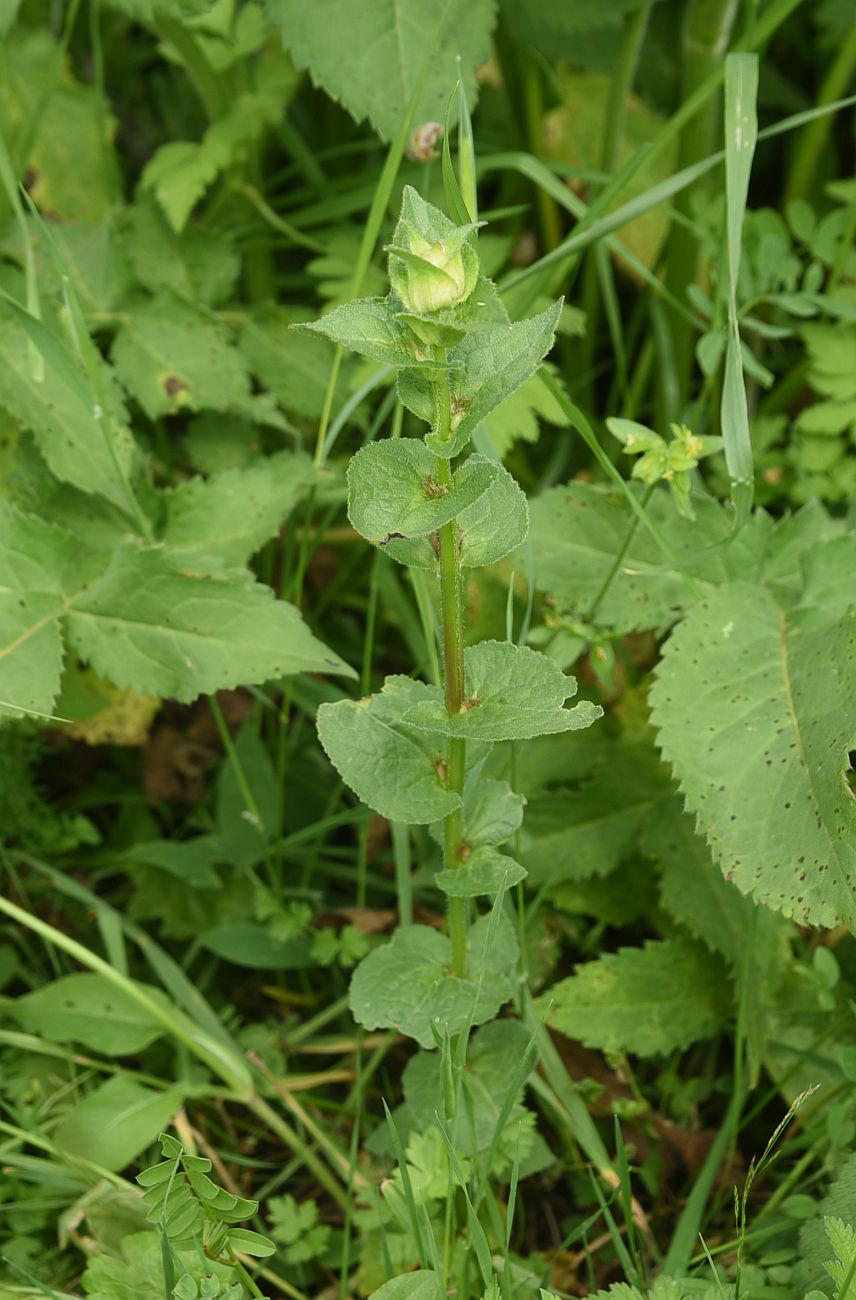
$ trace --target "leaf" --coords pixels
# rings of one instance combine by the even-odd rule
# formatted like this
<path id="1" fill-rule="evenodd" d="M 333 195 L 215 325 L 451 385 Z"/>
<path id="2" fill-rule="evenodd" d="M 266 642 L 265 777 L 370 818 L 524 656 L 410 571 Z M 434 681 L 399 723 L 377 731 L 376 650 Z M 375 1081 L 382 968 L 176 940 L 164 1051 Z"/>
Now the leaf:
<path id="1" fill-rule="evenodd" d="M 52 1135 L 53 1142 L 63 1154 L 82 1157 L 111 1171 L 119 1171 L 136 1159 L 169 1123 L 183 1101 L 183 1090 L 177 1087 L 158 1092 L 140 1085 L 129 1075 L 117 1075 L 91 1092 L 63 1116 Z"/>
<path id="2" fill-rule="evenodd" d="M 0 83 L 0 114 L 7 139 L 20 148 L 34 119 L 38 119 L 39 127 L 33 138 L 30 156 L 20 159 L 21 173 L 29 171 L 28 191 L 39 209 L 59 221 L 97 221 L 119 203 L 121 194 L 120 172 L 112 145 L 114 126 L 108 106 L 96 88 L 76 82 L 63 58 L 61 47 L 51 36 L 46 24 L 30 29 L 17 29 L 4 42 L 4 75 Z"/>
<path id="3" fill-rule="evenodd" d="M 367 117 L 386 140 L 395 137 L 406 106 L 419 88 L 413 122 L 442 121 L 449 97 L 462 74 L 467 104 L 475 105 L 476 87 L 473 69 L 488 59 L 495 14 L 494 0 L 329 0 L 322 23 L 298 0 L 267 0 L 268 15 L 282 30 L 284 43 L 299 69 L 308 67 L 314 83 L 340 102 L 358 122 Z"/>
<path id="4" fill-rule="evenodd" d="M 445 371 L 447 363 L 442 366 L 433 359 L 432 352 L 396 319 L 392 299 L 388 297 L 359 299 L 336 307 L 314 322 L 295 322 L 294 329 L 307 330 L 323 335 L 339 345 L 391 367 L 416 367 L 428 371 Z"/>
<path id="5" fill-rule="evenodd" d="M 307 968 L 315 964 L 311 954 L 311 942 L 305 935 L 286 940 L 279 939 L 263 926 L 252 922 L 233 921 L 221 924 L 199 936 L 201 946 L 225 960 L 246 968 L 265 970 L 297 970 Z"/>
<path id="6" fill-rule="evenodd" d="M 419 693 L 420 685 L 401 675 L 387 678 L 380 693 L 355 702 L 346 700 L 320 706 L 317 716 L 318 735 L 326 754 L 342 778 L 364 803 L 391 820 L 413 823 L 427 823 L 443 818 L 460 805 L 460 797 L 447 789 L 438 772 L 446 757 L 435 743 L 403 723 L 402 716 Z"/>
<path id="7" fill-rule="evenodd" d="M 848 752 L 854 741 L 853 721 L 843 703 L 856 693 L 856 628 L 852 614 L 832 623 L 808 611 L 784 613 L 765 590 L 743 583 L 726 586 L 689 614 L 667 643 L 651 697 L 662 753 L 672 764 L 690 813 L 694 814 L 727 878 L 758 901 L 800 921 L 823 926 L 856 922 L 856 805 L 847 781 Z"/>
<path id="8" fill-rule="evenodd" d="M 462 568 L 475 568 L 494 564 L 512 551 L 527 538 L 529 526 L 529 515 L 526 497 L 512 476 L 502 466 L 497 466 L 496 477 L 481 497 L 457 516 L 456 524 Z M 470 462 L 479 458 L 471 455 Z"/>
<path id="9" fill-rule="evenodd" d="M 153 1231 L 125 1234 L 118 1246 L 121 1257 L 106 1253 L 99 1253 L 89 1258 L 82 1281 L 84 1292 L 92 1300 L 164 1300 L 164 1278 L 160 1239 Z"/>
<path id="10" fill-rule="evenodd" d="M 173 230 L 178 234 L 183 230 L 193 210 L 220 172 L 226 160 L 220 151 L 205 147 L 204 142 L 170 141 L 160 146 L 145 168 L 141 180 L 142 187 L 152 192 L 163 210 Z"/>
<path id="11" fill-rule="evenodd" d="M 112 409 L 114 459 L 95 408 L 95 397 L 64 343 L 42 327 L 40 333 L 44 344 L 52 344 L 58 353 L 46 367 L 41 383 L 33 378 L 27 333 L 19 318 L 10 319 L 4 307 L 0 323 L 0 403 L 9 409 L 21 424 L 32 431 L 41 452 L 54 475 L 87 493 L 98 494 L 124 512 L 129 504 L 122 477 L 130 474 L 134 453 L 132 439 L 124 426 L 125 414 L 106 366 L 104 373 Z"/>
<path id="12" fill-rule="evenodd" d="M 435 874 L 435 884 L 449 896 L 462 897 L 494 896 L 499 890 L 509 888 L 523 880 L 527 874 L 526 869 L 513 859 L 499 852 L 496 847 L 510 838 L 521 825 L 525 800 L 505 782 L 483 778 L 477 766 L 471 773 L 464 790 L 461 833 L 462 853 L 460 864 Z M 442 822 L 431 827 L 431 834 L 438 843 L 443 844 L 444 828 Z"/>
<path id="13" fill-rule="evenodd" d="M 122 244 L 138 283 L 153 294 L 172 294 L 189 302 L 202 302 L 213 307 L 227 299 L 234 288 L 240 269 L 240 257 L 229 234 L 221 229 L 199 226 L 179 235 L 170 226 L 153 201 L 144 199 L 124 211 Z"/>
<path id="14" fill-rule="evenodd" d="M 101 674 L 120 686 L 146 693 L 189 701 L 204 693 L 277 678 L 297 672 L 336 672 L 351 676 L 351 670 L 311 635 L 294 606 L 274 599 L 272 591 L 239 571 L 217 576 L 192 574 L 165 549 L 128 543 L 118 548 L 103 575 L 71 600 L 67 616 L 68 638 L 79 654 Z"/>
<path id="15" fill-rule="evenodd" d="M 120 380 L 152 420 L 181 411 L 209 409 L 252 413 L 251 388 L 246 360 L 232 344 L 227 329 L 210 316 L 171 296 L 164 294 L 154 299 L 136 304 L 117 333 L 111 349 L 111 357 Z"/>
<path id="16" fill-rule="evenodd" d="M 465 335 L 448 353 L 448 363 L 461 371 L 451 375 L 452 409 L 461 416 L 453 428 L 451 439 L 442 439 L 435 432 L 426 437 L 426 445 L 437 455 L 453 457 L 463 448 L 483 420 L 534 373 L 551 348 L 562 307 L 561 301 L 550 305 L 537 316 L 497 328 L 488 328 Z"/>
<path id="17" fill-rule="evenodd" d="M 641 834 L 672 796 L 672 787 L 660 762 L 650 746 L 613 744 L 607 757 L 598 766 L 591 779 L 576 790 L 561 788 L 531 799 L 524 824 L 520 859 L 530 872 L 533 884 L 575 882 L 610 874 L 620 862 L 637 852 Z"/>
<path id="18" fill-rule="evenodd" d="M 213 555 L 231 565 L 244 565 L 266 541 L 277 534 L 294 507 L 317 477 L 310 458 L 303 453 L 283 451 L 259 460 L 247 469 L 234 469 L 207 479 L 192 478 L 166 494 L 166 521 L 162 536 L 174 556 L 187 555 L 190 559 Z"/>
<path id="19" fill-rule="evenodd" d="M 443 1300 L 445 1289 L 439 1274 L 429 1270 L 416 1270 L 390 1279 L 371 1294 L 370 1300 Z"/>
<path id="20" fill-rule="evenodd" d="M 511 974 L 517 962 L 518 948 L 512 924 L 502 916 L 493 943 L 486 949 L 490 916 L 480 917 L 468 933 L 466 979 L 452 976 L 451 940 L 428 926 L 400 926 L 388 944 L 375 950 L 359 964 L 352 978 L 349 997 L 352 1014 L 366 1028 L 393 1028 L 413 1038 L 424 1048 L 435 1047 L 435 1031 L 442 1037 L 446 1030 L 453 1037 L 472 1023 L 479 1024 L 492 1019 L 512 994 Z"/>
<path id="21" fill-rule="evenodd" d="M 537 442 L 541 432 L 541 421 L 559 427 L 568 427 L 568 418 L 552 394 L 537 376 L 533 375 L 499 405 L 490 415 L 487 422 L 491 442 L 498 456 L 504 461 L 516 441 Z"/>
<path id="22" fill-rule="evenodd" d="M 702 946 L 684 938 L 645 942 L 644 948 L 623 948 L 576 967 L 574 975 L 553 986 L 538 1002 L 549 1026 L 584 1044 L 610 1052 L 625 1052 L 646 1057 L 680 1050 L 716 1032 L 720 1024 L 725 974 L 722 965 Z"/>
<path id="23" fill-rule="evenodd" d="M 53 1042 L 77 1042 L 110 1056 L 123 1056 L 138 1052 L 165 1033 L 164 1024 L 148 1015 L 138 1002 L 102 975 L 86 972 L 67 975 L 17 999 L 13 1008 L 14 1016 L 28 1032 L 41 1035 Z M 169 1002 L 158 988 L 140 984 L 148 996 L 167 1007 Z"/>
<path id="24" fill-rule="evenodd" d="M 318 332 L 290 328 L 306 319 L 310 312 L 296 307 L 265 306 L 255 310 L 240 334 L 240 347 L 252 370 L 288 413 L 317 420 L 323 412 L 328 381 L 333 365 L 334 349 L 331 343 Z M 334 409 L 338 409 L 348 395 L 343 378 L 347 378 L 347 363 L 340 370 L 334 398 Z"/>
<path id="25" fill-rule="evenodd" d="M 27 712 L 46 715 L 51 713 L 54 701 L 59 693 L 63 662 L 62 640 L 57 622 L 64 609 L 59 596 L 36 593 L 21 593 L 0 590 L 0 712 L 0 716 L 7 712 Z"/>
<path id="26" fill-rule="evenodd" d="M 351 460 L 348 467 L 348 513 L 353 527 L 372 544 L 383 546 L 396 536 L 412 538 L 435 532 L 485 493 L 497 475 L 497 466 L 483 458 L 470 458 L 454 473 L 450 487 L 441 486 L 435 479 L 435 460 L 420 439 L 397 439 L 366 444 Z"/>
<path id="27" fill-rule="evenodd" d="M 276 1254 L 276 1245 L 260 1233 L 251 1230 L 240 1228 L 230 1228 L 228 1235 L 228 1242 L 235 1250 L 256 1258 L 266 1258 Z"/>
<path id="28" fill-rule="evenodd" d="M 527 647 L 519 647 L 507 642 L 485 641 L 464 650 L 466 700 L 463 711 L 455 716 L 447 713 L 440 688 L 416 685 L 419 699 L 404 715 L 404 723 L 437 734 L 474 740 L 494 741 L 522 739 L 587 727 L 603 714 L 601 708 L 584 699 L 570 710 L 563 707 L 564 701 L 576 693 L 576 680 L 566 676 L 545 656 Z"/>
<path id="29" fill-rule="evenodd" d="M 497 893 L 511 888 L 521 882 L 528 874 L 525 868 L 513 859 L 492 846 L 483 846 L 470 851 L 461 865 L 436 872 L 434 879 L 435 884 L 449 897 L 470 898 L 485 896 L 495 897 Z"/>
<path id="30" fill-rule="evenodd" d="M 680 517 L 665 490 L 655 490 L 645 510 L 676 555 L 676 565 L 670 564 L 646 528 L 635 526 L 628 551 L 615 578 L 597 609 L 596 624 L 621 632 L 668 627 L 681 612 L 695 603 L 695 597 L 679 565 L 704 589 L 734 578 L 755 578 L 762 563 L 765 541 L 774 528 L 768 516 L 757 512 L 749 526 L 727 547 L 718 547 L 731 533 L 731 519 L 722 506 L 709 498 L 693 498 L 697 519 L 693 522 Z M 530 533 L 538 590 L 549 592 L 579 617 L 586 617 L 599 594 L 634 522 L 622 491 L 579 482 L 550 490 L 530 503 Z M 639 497 L 642 489 L 632 483 L 628 489 Z"/>

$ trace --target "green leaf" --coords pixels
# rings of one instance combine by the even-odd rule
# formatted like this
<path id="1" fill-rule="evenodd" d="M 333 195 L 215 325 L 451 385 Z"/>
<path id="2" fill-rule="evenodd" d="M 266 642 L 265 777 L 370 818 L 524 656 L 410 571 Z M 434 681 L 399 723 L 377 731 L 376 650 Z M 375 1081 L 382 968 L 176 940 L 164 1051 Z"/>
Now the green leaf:
<path id="1" fill-rule="evenodd" d="M 374 545 L 384 546 L 395 537 L 412 538 L 433 533 L 484 494 L 497 476 L 497 466 L 484 458 L 470 458 L 453 474 L 451 486 L 446 487 L 436 482 L 434 458 L 419 439 L 397 439 L 367 444 L 352 458 L 348 467 L 349 517 L 354 528 Z"/>
<path id="2" fill-rule="evenodd" d="M 529 529 L 529 515 L 526 497 L 510 473 L 498 465 L 496 477 L 481 497 L 458 515 L 456 522 L 461 564 L 464 568 L 482 567 L 496 563 L 525 540 Z M 481 458 L 471 455 L 470 462 Z"/>
<path id="3" fill-rule="evenodd" d="M 500 458 L 504 460 L 516 441 L 537 442 L 541 433 L 541 422 L 560 427 L 567 427 L 569 422 L 567 416 L 554 397 L 537 376 L 533 375 L 499 405 L 489 416 L 487 422 L 491 442 Z"/>
<path id="4" fill-rule="evenodd" d="M 63 1116 L 52 1135 L 53 1142 L 63 1154 L 82 1157 L 111 1171 L 118 1171 L 126 1167 L 151 1145 L 182 1104 L 184 1092 L 178 1087 L 158 1092 L 140 1085 L 129 1075 L 117 1075 L 88 1094 Z"/>
<path id="5" fill-rule="evenodd" d="M 462 74 L 467 101 L 472 107 L 476 98 L 474 69 L 490 56 L 490 37 L 495 17 L 495 0 L 330 0 L 322 22 L 298 0 L 266 0 L 269 17 L 282 28 L 284 43 L 299 69 L 308 67 L 314 82 L 345 107 L 358 122 L 368 117 L 385 140 L 394 138 L 406 106 L 418 88 L 413 122 L 442 121 L 450 94 Z"/>
<path id="6" fill-rule="evenodd" d="M 254 311 L 240 333 L 240 347 L 252 371 L 276 398 L 285 410 L 297 416 L 317 420 L 323 412 L 329 375 L 333 365 L 334 349 L 331 343 L 320 334 L 291 328 L 311 315 L 308 309 L 265 306 Z M 343 376 L 347 379 L 347 361 L 340 371 L 334 398 L 334 409 L 338 409 L 348 395 Z"/>
<path id="7" fill-rule="evenodd" d="M 429 1270 L 416 1270 L 390 1279 L 371 1294 L 370 1300 L 443 1300 L 445 1289 L 439 1274 Z"/>
<path id="8" fill-rule="evenodd" d="M 448 363 L 461 371 L 451 375 L 453 422 L 452 436 L 445 440 L 434 433 L 427 435 L 426 444 L 437 455 L 453 457 L 463 448 L 483 420 L 534 373 L 551 348 L 562 306 L 561 300 L 549 306 L 540 315 L 505 326 L 481 330 L 466 335 L 448 352 Z"/>
<path id="9" fill-rule="evenodd" d="M 608 1051 L 650 1056 L 677 1051 L 716 1032 L 721 1021 L 725 975 L 723 966 L 704 947 L 685 938 L 646 942 L 643 948 L 623 948 L 576 967 L 574 975 L 558 983 L 538 1001 L 549 1025 L 583 1044 Z"/>
<path id="10" fill-rule="evenodd" d="M 67 975 L 17 999 L 12 1012 L 26 1031 L 43 1036 L 53 1042 L 77 1042 L 110 1056 L 123 1056 L 138 1052 L 165 1033 L 164 1024 L 147 1014 L 137 1001 L 102 975 L 86 972 Z M 159 989 L 141 984 L 149 997 L 168 1007 L 169 1003 Z"/>
<path id="11" fill-rule="evenodd" d="M 41 383 L 33 378 L 27 331 L 19 318 L 10 319 L 4 307 L 0 325 L 0 403 L 11 411 L 18 421 L 33 432 L 40 451 L 56 476 L 88 493 L 100 495 L 123 511 L 128 509 L 128 498 L 122 476 L 130 475 L 134 454 L 133 443 L 124 424 L 125 414 L 108 370 L 104 370 L 112 416 L 112 450 L 107 441 L 95 405 L 95 397 L 66 345 L 38 322 L 40 345 L 51 345 L 51 354 Z"/>
<path id="12" fill-rule="evenodd" d="M 401 926 L 388 944 L 370 953 L 355 970 L 350 987 L 350 1005 L 356 1020 L 366 1028 L 393 1028 L 415 1039 L 424 1049 L 436 1046 L 435 1031 L 442 1037 L 446 1030 L 453 1038 L 471 1023 L 478 1024 L 493 1019 L 502 1005 L 512 997 L 512 975 L 519 955 L 514 930 L 507 918 L 501 916 L 492 945 L 486 947 L 491 916 L 481 917 L 468 933 L 466 979 L 452 976 L 451 940 L 428 926 Z"/>
<path id="13" fill-rule="evenodd" d="M 128 542 L 117 549 L 103 576 L 73 598 L 67 616 L 68 638 L 78 652 L 98 673 L 120 686 L 146 693 L 189 701 L 206 692 L 274 679 L 297 672 L 334 672 L 352 676 L 352 670 L 312 636 L 295 607 L 274 599 L 272 591 L 239 571 L 221 575 L 199 575 L 187 571 L 180 558 L 159 547 L 144 548 Z"/>
<path id="14" fill-rule="evenodd" d="M 311 954 L 311 941 L 306 935 L 288 939 L 279 939 L 262 925 L 247 921 L 234 921 L 221 924 L 199 935 L 199 941 L 202 947 L 227 961 L 246 968 L 265 970 L 301 970 L 315 964 Z"/>
<path id="15" fill-rule="evenodd" d="M 253 406 L 247 361 L 233 345 L 226 328 L 207 314 L 172 296 L 163 294 L 153 300 L 136 304 L 117 333 L 110 355 L 120 380 L 151 419 L 179 412 L 208 409 L 253 413 Z"/>
<path id="16" fill-rule="evenodd" d="M 447 369 L 433 359 L 432 351 L 398 321 L 390 297 L 358 299 L 335 308 L 315 322 L 296 322 L 294 328 L 321 334 L 338 344 L 378 362 L 394 367 L 417 367 L 421 370 L 439 371 Z"/>
<path id="17" fill-rule="evenodd" d="M 803 560 L 804 583 L 800 604 L 803 608 L 822 611 L 823 615 L 833 618 L 843 618 L 856 604 L 856 589 L 853 584 L 856 579 L 856 535 L 849 533 L 843 537 L 817 544 L 806 550 Z"/>
<path id="18" fill-rule="evenodd" d="M 465 684 L 465 707 L 457 716 L 447 713 L 440 688 L 416 685 L 419 701 L 404 714 L 405 723 L 432 733 L 474 740 L 493 741 L 523 739 L 587 727 L 603 714 L 601 708 L 584 699 L 570 710 L 563 707 L 565 700 L 576 693 L 576 680 L 566 676 L 545 656 L 527 647 L 519 647 L 507 642 L 485 641 L 464 650 Z"/>
<path id="19" fill-rule="evenodd" d="M 194 208 L 221 171 L 226 159 L 220 151 L 205 147 L 204 142 L 170 141 L 160 146 L 147 164 L 141 180 L 142 187 L 152 192 L 166 215 L 173 230 L 178 234 L 183 230 Z"/>
<path id="20" fill-rule="evenodd" d="M 214 307 L 227 299 L 234 288 L 240 269 L 240 258 L 230 236 L 223 230 L 200 225 L 180 235 L 176 234 L 152 200 L 142 200 L 123 213 L 123 247 L 139 284 L 153 294 L 173 294 L 190 302 L 201 302 Z"/>
<path id="21" fill-rule="evenodd" d="M 124 1236 L 118 1246 L 119 1256 L 104 1252 L 90 1257 L 82 1280 L 83 1290 L 90 1300 L 164 1300 L 164 1277 L 159 1236 L 152 1230 Z"/>
<path id="22" fill-rule="evenodd" d="M 668 627 L 696 598 L 678 566 L 683 565 L 703 590 L 735 578 L 751 579 L 759 574 L 766 540 L 774 527 L 768 516 L 757 512 L 749 526 L 727 547 L 716 547 L 731 534 L 731 518 L 720 504 L 708 498 L 693 499 L 698 518 L 693 522 L 680 517 L 665 490 L 655 490 L 645 510 L 676 555 L 677 565 L 669 564 L 648 529 L 637 526 L 619 571 L 597 609 L 596 622 L 621 633 Z M 530 532 L 538 589 L 549 592 L 579 617 L 586 617 L 612 569 L 634 521 L 622 491 L 575 481 L 565 487 L 552 489 L 530 503 Z M 640 497 L 643 490 L 633 483 L 628 489 Z"/>
<path id="23" fill-rule="evenodd" d="M 420 693 L 420 684 L 401 676 L 387 678 L 381 693 L 356 701 L 345 700 L 320 706 L 317 717 L 318 735 L 325 752 L 345 782 L 367 805 L 391 820 L 413 823 L 427 823 L 443 818 L 460 805 L 460 797 L 448 790 L 439 774 L 446 758 L 437 744 L 403 723 L 402 716 Z"/>
<path id="24" fill-rule="evenodd" d="M 0 591 L 0 713 L 24 711 L 48 715 L 59 692 L 63 663 L 63 649 L 58 620 L 63 611 L 61 597 L 31 592 Z"/>
<path id="25" fill-rule="evenodd" d="M 259 460 L 248 469 L 234 469 L 207 479 L 192 478 L 166 494 L 166 519 L 162 537 L 174 556 L 186 555 L 191 558 L 213 555 L 231 565 L 244 565 L 268 539 L 276 535 L 293 509 L 317 477 L 310 458 L 303 453 L 283 451 Z"/>
<path id="26" fill-rule="evenodd" d="M 445 869 L 435 874 L 434 882 L 448 897 L 471 898 L 482 896 L 494 896 L 499 892 L 511 888 L 527 877 L 527 870 L 513 859 L 490 845 L 473 849 L 457 867 Z"/>
<path id="27" fill-rule="evenodd" d="M 274 1243 L 260 1233 L 251 1230 L 240 1228 L 230 1228 L 228 1235 L 229 1243 L 235 1250 L 256 1258 L 266 1258 L 276 1254 L 276 1247 Z"/>
<path id="28" fill-rule="evenodd" d="M 687 803 L 726 875 L 742 891 L 787 916 L 818 926 L 856 923 L 856 804 L 847 782 L 848 752 L 854 741 L 853 720 L 843 702 L 856 694 L 856 623 L 852 614 L 832 622 L 809 611 L 782 612 L 768 593 L 747 583 L 725 587 L 692 612 L 667 643 L 651 696 L 661 749 L 673 767 Z"/>
<path id="29" fill-rule="evenodd" d="M 530 872 L 533 883 L 560 884 L 610 874 L 620 862 L 637 851 L 642 831 L 672 797 L 672 788 L 664 769 L 650 745 L 613 744 L 605 760 L 599 764 L 591 779 L 576 790 L 561 788 L 531 799 L 524 824 L 520 859 Z"/>

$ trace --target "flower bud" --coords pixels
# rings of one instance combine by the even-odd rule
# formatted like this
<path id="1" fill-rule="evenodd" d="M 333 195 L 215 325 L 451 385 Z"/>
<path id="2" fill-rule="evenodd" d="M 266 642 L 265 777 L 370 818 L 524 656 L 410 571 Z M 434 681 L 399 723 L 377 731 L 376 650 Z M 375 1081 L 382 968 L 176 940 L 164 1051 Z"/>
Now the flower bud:
<path id="1" fill-rule="evenodd" d="M 477 223 L 457 227 L 437 209 L 426 203 L 408 186 L 405 192 L 401 218 L 395 232 L 394 243 L 388 247 L 390 280 L 394 291 L 406 312 L 420 317 L 453 309 L 465 303 L 472 293 L 478 277 L 478 260 L 474 249 L 468 241 Z"/>

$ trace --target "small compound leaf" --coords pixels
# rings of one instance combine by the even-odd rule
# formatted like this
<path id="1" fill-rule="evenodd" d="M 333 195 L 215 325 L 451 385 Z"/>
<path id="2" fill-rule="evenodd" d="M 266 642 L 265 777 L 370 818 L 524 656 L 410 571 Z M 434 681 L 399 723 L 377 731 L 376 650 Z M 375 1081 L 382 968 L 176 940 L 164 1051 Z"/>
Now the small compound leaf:
<path id="1" fill-rule="evenodd" d="M 17 999 L 13 1008 L 14 1016 L 27 1031 L 41 1035 L 53 1042 L 77 1042 L 110 1056 L 124 1056 L 140 1051 L 165 1033 L 164 1024 L 146 1011 L 137 1000 L 100 974 L 85 972 L 67 975 Z M 168 1007 L 168 1001 L 158 988 L 140 985 L 150 998 Z"/>
<path id="2" fill-rule="evenodd" d="M 406 723 L 433 733 L 474 740 L 494 741 L 524 739 L 587 727 L 602 715 L 603 710 L 585 699 L 569 710 L 563 707 L 565 700 L 576 692 L 576 680 L 567 676 L 546 656 L 527 647 L 518 647 L 509 642 L 485 641 L 464 650 L 466 700 L 464 709 L 457 715 L 448 714 L 439 688 L 422 687 L 422 699 L 403 715 Z"/>
<path id="3" fill-rule="evenodd" d="M 849 753 L 856 738 L 852 713 L 846 702 L 856 698 L 856 619 L 851 613 L 832 621 L 821 610 L 782 612 L 769 592 L 746 582 L 724 587 L 691 612 L 667 643 L 652 693 L 653 715 L 664 757 L 671 762 L 687 803 L 727 878 L 758 901 L 802 923 L 824 926 L 856 923 L 856 801 L 848 783 Z"/>
<path id="4" fill-rule="evenodd" d="M 715 1033 L 721 1023 L 727 982 L 723 964 L 700 944 L 684 938 L 645 942 L 644 948 L 624 948 L 577 966 L 574 975 L 558 983 L 538 1001 L 549 1025 L 583 1044 L 609 1052 L 624 1052 L 644 1056 L 671 1053 Z"/>
<path id="5" fill-rule="evenodd" d="M 371 952 L 355 971 L 350 988 L 350 1005 L 356 1020 L 366 1028 L 393 1028 L 413 1038 L 424 1048 L 436 1047 L 435 1034 L 453 1036 L 463 1031 L 469 1023 L 480 1024 L 492 1019 L 512 994 L 512 975 L 519 955 L 513 925 L 502 916 L 489 945 L 491 916 L 483 916 L 471 928 L 468 936 L 466 979 L 451 974 L 452 959 L 450 939 L 427 926 L 401 926 L 388 944 Z"/>
<path id="6" fill-rule="evenodd" d="M 497 466 L 484 458 L 471 458 L 456 471 L 448 488 L 439 484 L 434 477 L 434 459 L 420 439 L 397 439 L 367 444 L 353 457 L 348 467 L 349 517 L 355 529 L 374 545 L 383 546 L 393 537 L 414 538 L 433 533 L 485 493 L 497 475 Z"/>
<path id="7" fill-rule="evenodd" d="M 413 823 L 427 823 L 445 817 L 460 805 L 460 797 L 447 789 L 440 774 L 444 758 L 441 747 L 403 723 L 402 716 L 421 690 L 420 684 L 401 676 L 388 678 L 381 692 L 358 701 L 345 700 L 320 706 L 317 717 L 319 739 L 330 760 L 348 786 L 370 807 L 391 820 Z"/>

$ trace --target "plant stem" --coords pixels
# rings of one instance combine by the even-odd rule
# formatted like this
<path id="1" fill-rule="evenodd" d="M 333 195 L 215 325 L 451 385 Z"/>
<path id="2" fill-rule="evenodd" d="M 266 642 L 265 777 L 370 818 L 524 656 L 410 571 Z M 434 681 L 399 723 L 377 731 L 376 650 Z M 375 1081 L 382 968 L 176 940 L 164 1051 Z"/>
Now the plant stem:
<path id="1" fill-rule="evenodd" d="M 819 161 L 832 127 L 832 117 L 819 117 L 807 126 L 801 137 L 793 158 L 785 190 L 785 202 L 804 197 L 810 192 Z M 817 99 L 817 106 L 829 105 L 844 94 L 853 75 L 856 64 L 856 23 L 854 23 L 839 50 L 822 84 Z"/>
<path id="2" fill-rule="evenodd" d="M 460 714 L 464 701 L 464 681 L 461 576 L 455 524 L 453 519 L 440 529 L 440 580 L 444 657 L 444 683 L 446 710 L 451 715 Z M 467 908 L 465 899 L 449 898 L 449 922 L 454 975 L 464 976 L 466 957 Z M 444 865 L 448 871 L 461 867 L 462 815 L 459 807 L 446 818 L 444 840 Z M 451 737 L 448 743 L 446 783 L 449 790 L 460 795 L 463 791 L 466 763 L 465 740 Z M 448 379 L 444 376 L 436 383 L 437 405 L 437 433 L 441 438 L 451 436 L 451 403 Z M 446 488 L 451 484 L 451 465 L 447 458 L 437 457 L 435 463 L 436 481 Z"/>

